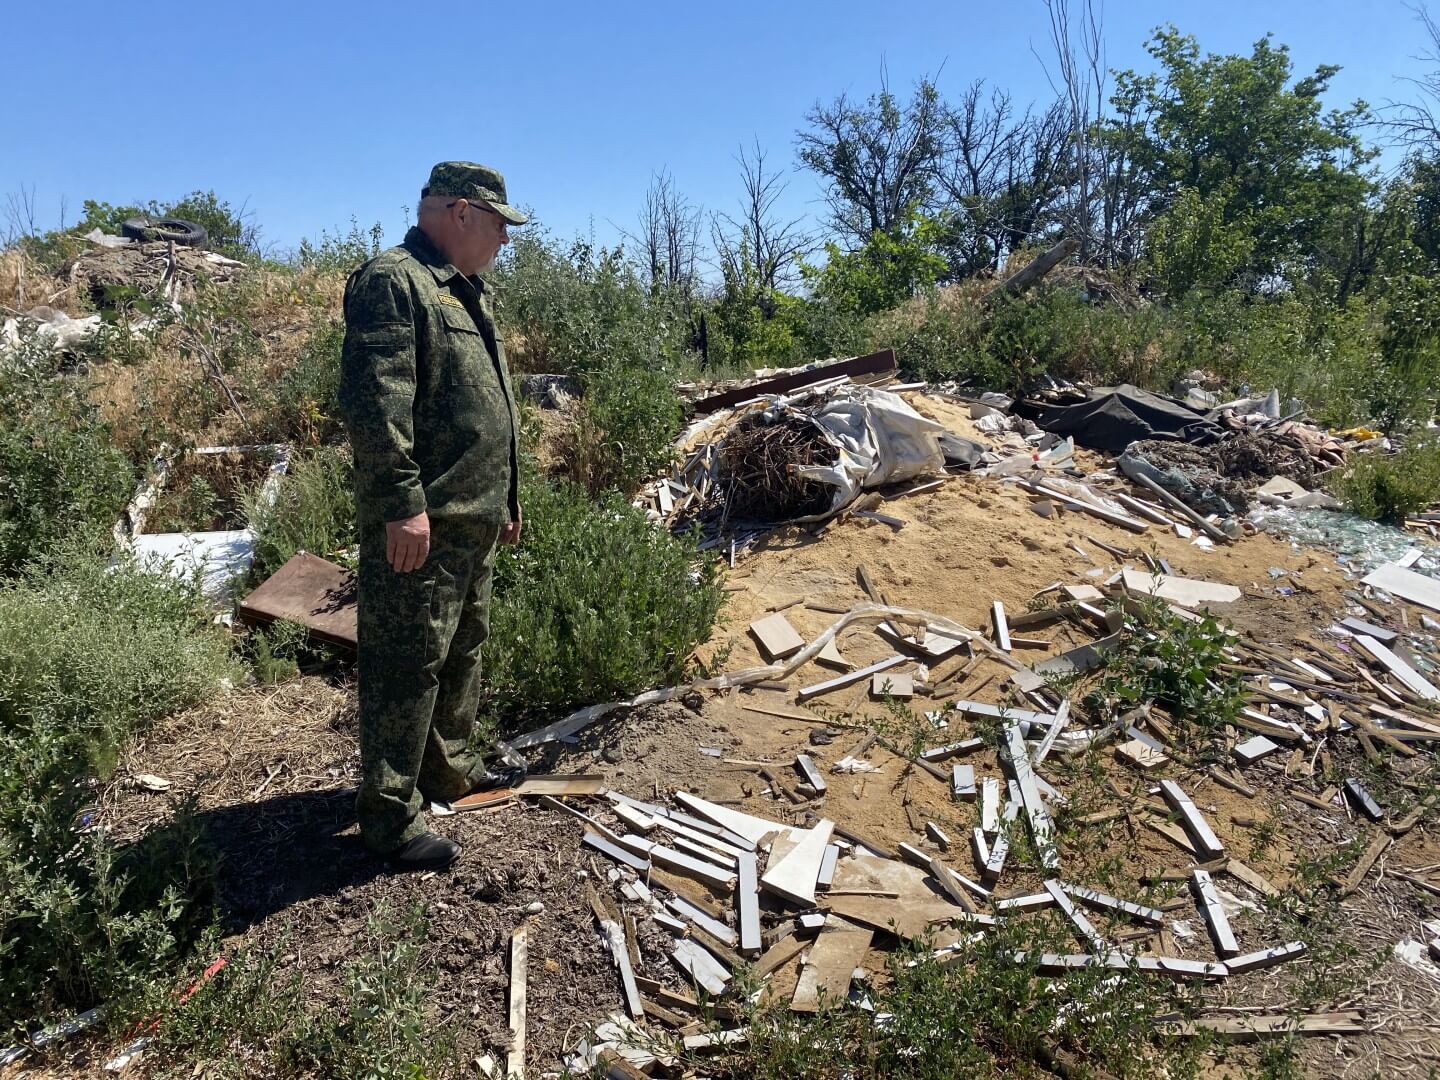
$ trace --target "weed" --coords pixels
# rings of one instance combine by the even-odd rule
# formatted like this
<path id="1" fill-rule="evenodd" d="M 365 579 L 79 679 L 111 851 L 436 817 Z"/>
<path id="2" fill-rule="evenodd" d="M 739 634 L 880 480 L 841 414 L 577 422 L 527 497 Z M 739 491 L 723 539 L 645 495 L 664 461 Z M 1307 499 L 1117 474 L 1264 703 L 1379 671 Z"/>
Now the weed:
<path id="1" fill-rule="evenodd" d="M 251 638 L 253 650 L 252 666 L 258 681 L 263 685 L 274 685 L 297 676 L 300 671 L 299 655 L 303 650 L 308 639 L 308 633 L 304 627 L 286 620 L 281 620 L 267 628 L 254 631 Z"/>
<path id="2" fill-rule="evenodd" d="M 1377 452 L 1352 455 L 1347 468 L 1332 475 L 1331 490 L 1352 511 L 1360 516 L 1395 524 L 1440 500 L 1440 438 L 1431 435 L 1416 438 L 1394 455 Z"/>
<path id="3" fill-rule="evenodd" d="M 596 496 L 611 488 L 631 496 L 643 481 L 671 463 L 674 453 L 672 443 L 680 428 L 683 413 L 669 372 L 661 368 L 629 363 L 610 363 L 583 376 L 585 394 L 579 419 L 568 448 L 567 465 L 569 476 Z"/>
<path id="4" fill-rule="evenodd" d="M 605 497 L 597 506 L 574 484 L 527 480 L 520 493 L 526 512 L 525 540 L 517 547 L 500 549 L 496 562 L 490 638 L 484 652 L 489 699 L 481 711 L 512 726 L 526 716 L 629 696 L 643 689 L 674 684 L 682 676 L 694 648 L 708 636 L 723 599 L 716 563 L 698 559 L 693 541 L 674 538 L 654 528 L 641 513 L 616 496 Z"/>
<path id="5" fill-rule="evenodd" d="M 146 574 L 128 566 L 108 567 L 104 559 L 80 549 L 60 550 L 0 589 L 0 958 L 0 1029 L 65 1007 L 82 1008 L 135 993 L 147 978 L 178 960 L 208 918 L 208 866 L 192 821 L 182 808 L 170 824 L 154 829 L 136 844 L 120 849 L 91 827 L 95 781 L 112 773 L 121 747 L 155 719 L 217 691 L 223 679 L 236 675 L 224 638 L 213 628 L 194 584 Z"/>
<path id="6" fill-rule="evenodd" d="M 1143 602 L 1134 626 L 1127 624 L 1117 648 L 1107 655 L 1105 673 L 1097 690 L 1087 697 L 1092 708 L 1101 702 L 1121 702 L 1126 708 L 1148 700 L 1163 706 L 1175 720 L 1182 739 L 1194 724 L 1209 733 L 1232 721 L 1244 704 L 1240 681 L 1222 671 L 1220 665 L 1227 662 L 1224 650 L 1234 639 L 1233 634 L 1208 614 L 1195 623 L 1174 614 L 1160 601 Z"/>
<path id="7" fill-rule="evenodd" d="M 254 561 L 248 581 L 253 585 L 265 579 L 301 550 L 353 567 L 356 559 L 355 508 L 353 489 L 353 464 L 346 448 L 322 447 L 293 457 L 273 501 L 266 501 L 253 494 L 245 506 L 246 520 L 256 535 Z"/>
<path id="8" fill-rule="evenodd" d="M 77 534 L 98 534 L 112 524 L 133 488 L 136 473 L 124 453 L 110 445 L 108 428 L 85 397 L 83 383 L 64 370 L 64 357 L 30 329 L 22 339 L 21 347 L 5 356 L 0 366 L 0 455 L 0 574 L 10 573 L 60 539 Z"/>

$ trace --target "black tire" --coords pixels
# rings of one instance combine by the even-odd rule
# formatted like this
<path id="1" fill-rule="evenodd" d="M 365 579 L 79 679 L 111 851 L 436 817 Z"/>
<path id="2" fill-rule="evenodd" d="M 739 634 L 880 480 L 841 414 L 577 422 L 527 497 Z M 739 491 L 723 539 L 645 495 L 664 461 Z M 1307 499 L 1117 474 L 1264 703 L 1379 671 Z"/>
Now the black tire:
<path id="1" fill-rule="evenodd" d="M 183 246 L 200 247 L 206 245 L 208 234 L 205 228 L 195 223 L 181 219 L 135 217 L 123 221 L 121 228 L 123 236 L 142 241 L 169 240 Z"/>

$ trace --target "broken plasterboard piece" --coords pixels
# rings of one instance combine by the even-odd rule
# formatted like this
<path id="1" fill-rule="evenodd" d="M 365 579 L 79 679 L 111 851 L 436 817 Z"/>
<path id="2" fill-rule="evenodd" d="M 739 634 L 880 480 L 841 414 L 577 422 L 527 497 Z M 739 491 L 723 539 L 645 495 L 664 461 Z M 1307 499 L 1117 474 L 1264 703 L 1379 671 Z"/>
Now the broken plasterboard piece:
<path id="1" fill-rule="evenodd" d="M 1132 739 L 1116 747 L 1116 756 L 1126 763 L 1143 772 L 1149 772 L 1164 765 L 1169 759 L 1164 753 L 1147 745 L 1139 739 Z"/>
<path id="2" fill-rule="evenodd" d="M 1440 582 L 1417 572 L 1394 564 L 1388 564 L 1378 568 L 1360 580 L 1363 584 L 1378 588 L 1421 606 L 1440 612 Z"/>
<path id="3" fill-rule="evenodd" d="M 781 612 L 775 612 L 750 624 L 748 629 L 757 641 L 767 660 L 772 662 L 788 658 L 804 648 L 805 642 Z"/>
<path id="4" fill-rule="evenodd" d="M 787 900 L 802 906 L 809 906 L 815 904 L 815 888 L 827 846 L 833 833 L 833 823 L 822 818 L 813 828 L 804 831 L 799 843 L 777 863 L 769 867 L 759 881 L 763 887 Z"/>
<path id="5" fill-rule="evenodd" d="M 907 699 L 913 697 L 914 691 L 913 675 L 907 673 L 881 672 L 872 675 L 871 695 L 877 698 L 890 697 L 898 699 Z"/>
<path id="6" fill-rule="evenodd" d="M 1243 764 L 1251 764 L 1280 750 L 1280 746 L 1265 736 L 1255 736 L 1235 746 L 1232 751 L 1237 761 Z"/>
<path id="7" fill-rule="evenodd" d="M 1234 602 L 1242 598 L 1241 590 L 1234 586 L 1165 574 L 1153 574 L 1126 568 L 1123 572 L 1123 581 L 1127 592 L 1137 595 L 1151 595 L 1187 607 L 1197 607 L 1205 604 Z"/>
<path id="8" fill-rule="evenodd" d="M 874 934 L 870 929 L 858 930 L 838 930 L 822 932 L 810 950 L 808 961 L 801 973 L 791 1003 L 791 1010 L 799 1012 L 817 1012 L 823 1007 L 832 1007 L 845 1004 L 853 973 L 863 962 Z"/>

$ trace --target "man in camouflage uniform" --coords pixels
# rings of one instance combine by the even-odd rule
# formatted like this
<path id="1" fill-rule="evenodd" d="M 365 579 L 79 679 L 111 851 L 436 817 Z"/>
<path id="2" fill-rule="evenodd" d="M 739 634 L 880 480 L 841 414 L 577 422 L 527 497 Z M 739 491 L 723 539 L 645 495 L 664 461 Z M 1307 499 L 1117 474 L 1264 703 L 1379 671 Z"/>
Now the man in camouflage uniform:
<path id="1" fill-rule="evenodd" d="M 436 164 L 423 191 L 416 224 L 401 243 L 357 269 L 346 284 L 340 402 L 353 447 L 360 555 L 358 637 L 359 725 L 363 776 L 356 806 L 363 839 L 396 869 L 436 869 L 458 857 L 459 845 L 427 831 L 421 810 L 424 800 L 450 801 L 495 781 L 468 746 L 480 695 L 480 649 L 487 636 L 494 547 L 519 542 L 522 521 L 517 492 L 517 421 L 504 353 L 480 271 L 492 268 L 510 225 L 524 224 L 528 217 L 508 205 L 501 173 L 466 161 Z"/>

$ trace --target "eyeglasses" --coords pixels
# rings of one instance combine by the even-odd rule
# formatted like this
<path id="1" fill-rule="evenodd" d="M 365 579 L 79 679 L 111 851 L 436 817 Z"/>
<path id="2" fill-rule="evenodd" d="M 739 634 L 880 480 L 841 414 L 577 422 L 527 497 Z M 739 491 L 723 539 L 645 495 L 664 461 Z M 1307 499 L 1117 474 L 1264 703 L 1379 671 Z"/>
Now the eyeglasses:
<path id="1" fill-rule="evenodd" d="M 501 218 L 501 224 L 502 228 L 506 227 L 508 224 L 498 212 L 483 204 L 466 199 L 462 201 L 465 201 L 468 207 L 481 210 L 488 214 Z M 461 200 L 458 199 L 444 205 L 447 209 L 456 206 Z"/>

